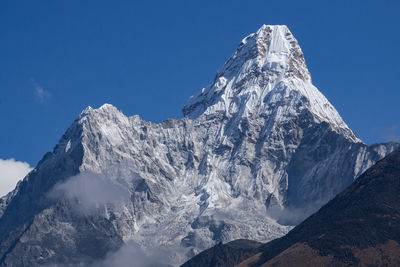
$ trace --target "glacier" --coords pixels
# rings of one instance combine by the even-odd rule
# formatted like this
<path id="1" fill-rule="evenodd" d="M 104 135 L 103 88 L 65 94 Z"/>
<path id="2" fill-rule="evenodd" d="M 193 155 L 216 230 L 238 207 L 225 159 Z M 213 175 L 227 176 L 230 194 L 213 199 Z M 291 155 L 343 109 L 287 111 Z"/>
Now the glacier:
<path id="1" fill-rule="evenodd" d="M 182 119 L 168 119 L 160 123 L 146 122 L 136 115 L 128 117 L 112 105 L 106 104 L 96 109 L 89 107 L 84 110 L 66 131 L 52 152 L 47 153 L 32 172 L 27 175 L 12 192 L 0 199 L 0 262 L 1 266 L 69 265 L 74 266 L 96 264 L 100 266 L 102 261 L 109 262 L 109 256 L 132 242 L 151 258 L 160 253 L 166 256 L 162 260 L 165 264 L 178 265 L 201 251 L 218 243 L 243 238 L 265 242 L 284 235 L 295 225 L 343 190 L 368 168 L 400 145 L 396 143 L 365 145 L 349 128 L 336 110 L 313 84 L 298 42 L 286 26 L 263 25 L 259 30 L 243 39 L 234 53 L 217 73 L 213 82 L 198 94 L 190 98 L 184 107 Z"/>

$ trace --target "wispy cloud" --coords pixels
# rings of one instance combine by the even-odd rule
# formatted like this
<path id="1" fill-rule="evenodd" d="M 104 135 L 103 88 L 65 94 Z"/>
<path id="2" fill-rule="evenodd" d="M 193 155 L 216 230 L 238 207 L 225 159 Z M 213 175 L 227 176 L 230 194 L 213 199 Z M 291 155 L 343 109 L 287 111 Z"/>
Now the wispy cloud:
<path id="1" fill-rule="evenodd" d="M 6 195 L 9 192 L 14 189 L 18 181 L 24 178 L 32 169 L 28 163 L 24 162 L 17 161 L 14 159 L 0 159 L 0 196 Z"/>
<path id="2" fill-rule="evenodd" d="M 49 195 L 51 198 L 68 200 L 73 206 L 76 212 L 83 215 L 89 215 L 94 214 L 100 210 L 106 205 L 110 205 L 116 207 L 120 207 L 129 201 L 130 197 L 128 189 L 124 187 L 120 184 L 102 175 L 89 172 L 84 172 L 69 178 L 64 182 L 56 185 Z"/>
<path id="3" fill-rule="evenodd" d="M 115 175 L 100 174 L 86 171 L 70 177 L 63 182 L 55 185 L 48 195 L 51 199 L 68 201 L 75 213 L 81 216 L 90 216 L 100 214 L 106 206 L 108 210 L 113 209 L 120 210 L 131 202 L 131 196 L 128 188 L 123 181 L 117 181 Z M 170 256 L 173 255 L 181 254 L 184 249 L 174 246 L 143 247 L 133 240 L 128 240 L 117 251 L 111 251 L 102 259 L 94 263 L 89 267 L 106 267 L 110 266 L 121 267 L 135 266 L 144 267 L 172 267 Z M 129 168 L 122 164 L 118 167 L 119 172 L 129 172 Z M 133 181 L 141 178 L 131 174 Z M 61 263 L 56 266 L 63 266 Z"/>
<path id="4" fill-rule="evenodd" d="M 169 256 L 175 252 L 183 249 L 172 246 L 167 248 L 157 247 L 150 248 L 144 249 L 139 246 L 135 241 L 132 240 L 127 242 L 118 250 L 114 252 L 110 252 L 105 259 L 100 262 L 96 262 L 93 266 L 100 267 L 112 266 L 119 267 L 128 267 L 132 266 L 145 267 L 172 267 L 170 261 Z"/>
<path id="5" fill-rule="evenodd" d="M 33 86 L 35 91 L 34 92 L 38 100 L 43 103 L 48 101 L 51 97 L 51 94 L 40 85 L 37 82 L 34 78 L 31 78 L 30 80 Z"/>
<path id="6" fill-rule="evenodd" d="M 383 136 L 385 140 L 389 141 L 400 142 L 400 126 L 398 125 L 393 125 L 383 130 Z"/>
<path id="7" fill-rule="evenodd" d="M 282 208 L 278 206 L 270 207 L 267 211 L 268 216 L 273 219 L 275 219 L 279 223 L 283 225 L 294 226 L 299 224 L 303 221 L 308 217 L 319 210 L 323 206 L 331 199 L 335 196 L 326 196 L 318 201 L 315 201 L 301 208 L 291 207 Z"/>

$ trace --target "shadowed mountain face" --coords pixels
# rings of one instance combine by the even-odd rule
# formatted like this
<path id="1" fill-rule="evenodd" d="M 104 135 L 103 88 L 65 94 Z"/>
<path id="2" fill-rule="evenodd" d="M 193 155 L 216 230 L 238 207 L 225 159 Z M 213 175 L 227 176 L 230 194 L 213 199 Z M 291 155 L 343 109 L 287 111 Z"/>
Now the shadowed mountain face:
<path id="1" fill-rule="evenodd" d="M 261 255 L 258 255 L 257 265 L 264 263 L 268 266 L 286 266 L 292 264 L 308 266 L 313 265 L 317 266 L 321 263 L 334 266 L 340 265 L 344 266 L 351 265 L 400 266 L 400 150 L 397 150 L 368 170 L 346 190 L 331 201 L 320 210 L 294 229 L 286 236 L 263 246 Z M 242 264 L 244 266 L 253 264 Z"/>
<path id="2" fill-rule="evenodd" d="M 379 162 L 368 170 L 348 188 L 283 237 L 249 250 L 251 256 L 240 263 L 240 259 L 234 250 L 230 250 L 227 243 L 223 249 L 220 245 L 201 253 L 182 266 L 232 266 L 237 265 L 242 267 L 249 266 L 400 266 L 400 150 L 397 150 Z M 221 260 L 216 263 L 210 260 L 218 251 L 222 258 L 227 258 L 225 262 Z M 230 251 L 224 253 L 219 251 Z M 202 265 L 196 263 L 207 263 Z"/>
<path id="3" fill-rule="evenodd" d="M 209 266 L 222 267 L 231 267 L 255 254 L 258 250 L 262 243 L 243 239 L 241 240 L 237 240 L 224 244 L 221 243 L 207 250 L 202 252 L 198 255 L 194 257 L 189 261 L 182 265 L 182 267 L 196 267 L 201 266 L 205 267 Z"/>
<path id="4" fill-rule="evenodd" d="M 213 82 L 190 99 L 183 109 L 184 118 L 177 120 L 170 119 L 158 124 L 144 121 L 138 116 L 128 117 L 112 105 L 106 104 L 97 109 L 86 108 L 67 130 L 53 150 L 45 155 L 39 164 L 11 193 L 0 199 L 0 264 L 11 266 L 29 266 L 43 264 L 86 264 L 100 260 L 110 263 L 110 259 L 129 258 L 129 249 L 136 249 L 139 256 L 147 253 L 146 258 L 173 265 L 180 264 L 198 253 L 219 243 L 243 238 L 266 242 L 284 235 L 297 224 L 349 185 L 369 167 L 395 149 L 399 144 L 390 143 L 367 146 L 354 134 L 331 104 L 312 83 L 300 46 L 288 28 L 281 25 L 271 26 L 263 25 L 259 30 L 243 39 L 238 48 L 217 73 Z"/>
<path id="5" fill-rule="evenodd" d="M 244 239 L 240 239 L 229 242 L 225 244 L 220 243 L 198 254 L 180 266 L 183 267 L 230 267 L 235 266 L 251 258 L 255 255 L 259 255 L 260 252 L 263 245 L 262 243 L 251 240 Z"/>

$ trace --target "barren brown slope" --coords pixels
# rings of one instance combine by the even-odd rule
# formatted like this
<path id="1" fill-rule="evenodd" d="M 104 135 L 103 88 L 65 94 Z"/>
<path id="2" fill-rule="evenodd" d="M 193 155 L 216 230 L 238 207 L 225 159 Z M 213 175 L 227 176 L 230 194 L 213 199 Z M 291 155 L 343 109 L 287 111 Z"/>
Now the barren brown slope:
<path id="1" fill-rule="evenodd" d="M 270 242 L 262 246 L 259 253 L 244 261 L 238 266 L 400 266 L 400 150 L 397 150 L 379 162 L 368 170 L 348 188 L 315 213 L 285 236 Z"/>
<path id="2" fill-rule="evenodd" d="M 258 242 L 242 239 L 241 240 L 237 240 L 224 244 L 221 243 L 213 247 L 202 252 L 194 257 L 181 266 L 184 267 L 229 267 L 233 266 L 247 258 L 255 254 L 257 250 L 262 244 Z"/>

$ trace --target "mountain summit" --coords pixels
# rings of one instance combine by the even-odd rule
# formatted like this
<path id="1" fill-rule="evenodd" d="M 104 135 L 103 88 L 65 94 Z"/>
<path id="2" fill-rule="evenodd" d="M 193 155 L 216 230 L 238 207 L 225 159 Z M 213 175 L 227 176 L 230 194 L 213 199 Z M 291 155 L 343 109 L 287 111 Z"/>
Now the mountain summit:
<path id="1" fill-rule="evenodd" d="M 312 114 L 316 122 L 328 122 L 336 132 L 346 134 L 346 137 L 356 142 L 361 142 L 344 122 L 336 110 L 311 82 L 311 77 L 306 65 L 303 53 L 297 41 L 286 26 L 270 26 L 264 25 L 255 33 L 251 34 L 242 40 L 237 50 L 218 72 L 212 84 L 201 91 L 198 95 L 191 97 L 183 110 L 184 115 L 192 119 L 220 114 L 228 118 L 240 116 L 269 116 L 277 123 L 281 123 L 299 115 L 302 109 L 308 109 Z M 296 106 L 301 105 L 301 110 Z"/>
<path id="2" fill-rule="evenodd" d="M 97 109 L 86 108 L 65 133 L 52 152 L 47 153 L 32 172 L 10 193 L 0 201 L 0 264 L 10 266 L 49 264 L 90 264 L 117 266 L 117 259 L 142 255 L 152 264 L 166 263 L 179 264 L 201 251 L 218 243 L 243 238 L 264 242 L 282 236 L 303 219 L 348 186 L 366 169 L 393 150 L 398 144 L 392 143 L 367 146 L 357 138 L 326 99 L 312 84 L 300 47 L 286 26 L 264 26 L 256 32 L 246 37 L 233 55 L 218 72 L 213 83 L 189 100 L 183 111 L 185 118 L 178 120 L 169 119 L 159 124 L 147 122 L 136 116 L 128 117 L 112 105 L 106 104 Z"/>

